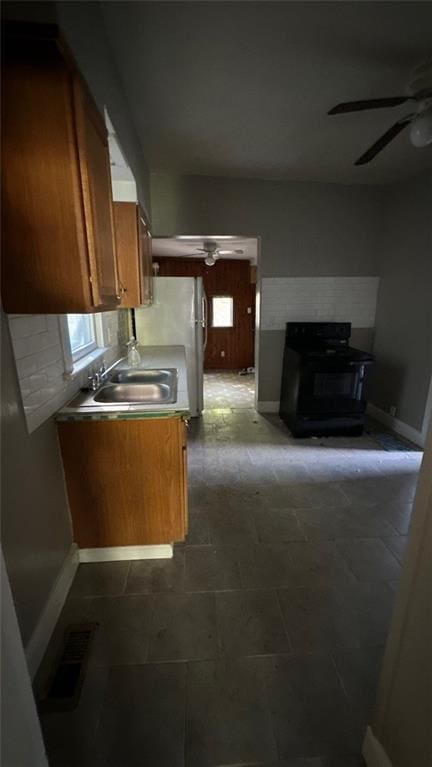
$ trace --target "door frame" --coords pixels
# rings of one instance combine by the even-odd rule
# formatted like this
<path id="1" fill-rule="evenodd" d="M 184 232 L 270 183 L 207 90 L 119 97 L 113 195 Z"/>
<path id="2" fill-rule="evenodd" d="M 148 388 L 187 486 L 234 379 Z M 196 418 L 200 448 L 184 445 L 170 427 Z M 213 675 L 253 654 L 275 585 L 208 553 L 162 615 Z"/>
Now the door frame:
<path id="1" fill-rule="evenodd" d="M 241 239 L 254 239 L 256 242 L 256 272 L 255 295 L 255 312 L 254 335 L 254 358 L 255 384 L 254 407 L 258 409 L 259 371 L 260 333 L 261 288 L 261 265 L 262 239 L 261 235 L 255 233 L 251 234 L 236 234 L 229 235 Z M 192 238 L 213 239 L 217 240 L 220 237 L 227 236 L 226 233 L 217 235 L 197 235 L 193 234 L 189 235 L 175 234 L 163 235 L 154 237 L 154 240 L 171 240 L 179 237 L 186 238 L 189 236 Z M 154 260 L 157 261 L 157 256 L 154 256 Z"/>

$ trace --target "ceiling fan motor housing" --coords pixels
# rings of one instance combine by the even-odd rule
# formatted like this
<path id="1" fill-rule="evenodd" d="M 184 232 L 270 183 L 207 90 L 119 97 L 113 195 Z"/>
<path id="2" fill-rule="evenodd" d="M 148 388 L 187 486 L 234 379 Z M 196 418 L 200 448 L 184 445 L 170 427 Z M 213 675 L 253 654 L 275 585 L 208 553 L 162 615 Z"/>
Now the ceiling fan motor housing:
<path id="1" fill-rule="evenodd" d="M 216 242 L 212 241 L 205 241 L 203 244 L 203 248 L 206 252 L 210 254 L 214 254 L 217 250 L 218 249 L 218 245 Z"/>
<path id="2" fill-rule="evenodd" d="M 407 95 L 415 98 L 419 101 L 423 101 L 432 98 L 432 59 L 415 68 L 412 72 L 412 78 L 407 89 Z"/>

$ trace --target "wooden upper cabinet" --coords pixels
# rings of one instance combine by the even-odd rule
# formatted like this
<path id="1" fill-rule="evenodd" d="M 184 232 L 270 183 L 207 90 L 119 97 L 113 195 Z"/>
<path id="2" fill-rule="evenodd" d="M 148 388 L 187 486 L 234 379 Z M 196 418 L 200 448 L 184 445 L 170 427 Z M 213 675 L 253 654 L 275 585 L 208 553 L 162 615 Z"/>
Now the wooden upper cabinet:
<path id="1" fill-rule="evenodd" d="M 65 45 L 54 25 L 7 24 L 3 30 L 2 67 L 2 298 L 5 311 L 20 313 L 51 313 L 88 312 L 115 308 L 119 305 L 108 144 L 105 124 Z"/>
<path id="2" fill-rule="evenodd" d="M 83 201 L 86 224 L 92 287 L 97 306 L 112 302 L 117 304 L 119 291 L 115 250 L 115 238 L 108 140 L 105 124 L 90 97 L 85 91 L 80 80 L 76 79 L 74 85 L 74 99 L 76 122 L 78 155 L 82 182 Z"/>
<path id="3" fill-rule="evenodd" d="M 128 308 L 150 305 L 153 299 L 153 282 L 151 244 L 151 237 L 141 209 L 135 202 L 114 202 L 114 214 L 119 281 L 121 300 L 121 307 Z"/>
<path id="4" fill-rule="evenodd" d="M 140 251 L 140 258 L 143 270 L 143 287 L 142 306 L 151 305 L 153 301 L 153 279 L 152 256 L 152 249 L 151 236 L 143 215 L 142 209 L 138 208 L 139 219 L 138 223 L 139 229 Z"/>

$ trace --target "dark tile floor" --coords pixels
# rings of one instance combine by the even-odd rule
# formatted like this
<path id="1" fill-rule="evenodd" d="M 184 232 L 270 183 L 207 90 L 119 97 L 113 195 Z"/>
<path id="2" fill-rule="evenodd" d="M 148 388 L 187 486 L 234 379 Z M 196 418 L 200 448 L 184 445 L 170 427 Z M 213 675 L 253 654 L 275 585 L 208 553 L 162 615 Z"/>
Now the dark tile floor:
<path id="1" fill-rule="evenodd" d="M 247 765 L 271 767 L 359 767 L 362 738 L 372 705 L 402 559 L 421 456 L 419 452 L 384 452 L 371 437 L 293 440 L 275 416 L 257 416 L 253 410 L 217 409 L 193 423 L 189 448 L 190 496 L 190 531 L 186 543 L 176 545 L 173 560 L 81 565 L 36 683 L 41 691 L 65 625 L 73 620 L 95 620 L 99 623 L 78 708 L 72 712 L 43 714 L 42 721 L 51 767 L 216 767 Z"/>

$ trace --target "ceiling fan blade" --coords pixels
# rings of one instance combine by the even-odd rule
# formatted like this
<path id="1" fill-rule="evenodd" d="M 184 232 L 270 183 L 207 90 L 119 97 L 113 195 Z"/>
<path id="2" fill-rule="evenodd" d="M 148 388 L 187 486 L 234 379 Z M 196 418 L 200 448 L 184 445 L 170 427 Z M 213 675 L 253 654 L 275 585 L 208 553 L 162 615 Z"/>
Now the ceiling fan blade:
<path id="1" fill-rule="evenodd" d="M 397 106 L 402 104 L 409 100 L 412 97 L 406 96 L 401 96 L 399 97 L 392 97 L 346 102 L 340 103 L 328 111 L 328 115 L 341 114 L 365 110 Z"/>
<path id="2" fill-rule="evenodd" d="M 408 125 L 412 122 L 413 115 L 411 115 L 398 121 L 377 140 L 354 164 L 356 166 L 365 164 L 369 162 L 381 151 Z"/>

